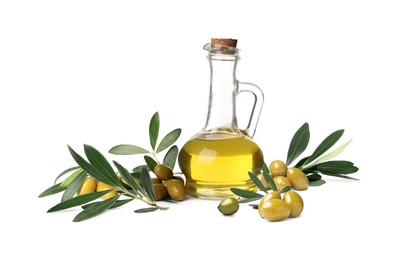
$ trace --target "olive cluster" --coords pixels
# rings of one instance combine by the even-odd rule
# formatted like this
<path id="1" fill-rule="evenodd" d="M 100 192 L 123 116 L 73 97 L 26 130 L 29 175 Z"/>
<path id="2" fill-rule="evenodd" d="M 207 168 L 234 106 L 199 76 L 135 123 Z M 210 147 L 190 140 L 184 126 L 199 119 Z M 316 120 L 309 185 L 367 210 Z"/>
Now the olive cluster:
<path id="1" fill-rule="evenodd" d="M 286 164 L 280 160 L 276 160 L 271 162 L 269 167 L 270 175 L 273 179 L 279 192 L 285 187 L 290 186 L 297 190 L 306 190 L 309 185 L 308 179 L 301 169 L 297 168 L 287 168 Z M 265 179 L 263 173 L 257 175 L 258 178 L 267 189 L 271 189 L 269 185 Z"/>
<path id="2" fill-rule="evenodd" d="M 273 191 L 273 192 L 266 194 L 259 203 L 258 210 L 261 217 L 273 222 L 282 220 L 291 217 L 291 218 L 298 217 L 302 213 L 304 205 L 303 201 L 301 197 L 297 192 L 293 191 L 288 191 L 283 194 L 283 199 L 279 191 Z"/>
<path id="3" fill-rule="evenodd" d="M 186 198 L 186 193 L 184 183 L 184 179 L 179 176 L 174 176 L 172 169 L 167 166 L 162 164 L 157 164 L 154 169 L 154 172 L 157 178 L 151 178 L 154 188 L 155 197 L 156 201 L 165 199 L 169 196 L 172 200 L 181 201 Z"/>
<path id="4" fill-rule="evenodd" d="M 169 196 L 172 200 L 181 201 L 186 198 L 186 194 L 184 184 L 184 179 L 179 176 L 173 176 L 173 172 L 172 169 L 162 164 L 157 164 L 154 169 L 154 172 L 157 177 L 151 179 L 154 189 L 154 193 L 156 201 L 163 200 Z M 118 195 L 117 190 L 112 186 L 97 180 L 91 177 L 86 177 L 77 192 L 77 196 L 94 192 L 98 192 L 108 190 L 112 190 L 100 198 L 105 200 Z M 124 179 L 118 174 L 117 174 L 121 181 L 125 183 Z M 137 182 L 140 183 L 140 179 L 136 179 Z"/>

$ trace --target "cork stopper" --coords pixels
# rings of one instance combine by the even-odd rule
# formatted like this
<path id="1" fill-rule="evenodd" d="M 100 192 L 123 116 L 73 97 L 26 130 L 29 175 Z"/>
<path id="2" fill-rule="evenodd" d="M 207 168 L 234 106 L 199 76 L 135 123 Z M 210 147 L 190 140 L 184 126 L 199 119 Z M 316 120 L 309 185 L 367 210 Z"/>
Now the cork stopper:
<path id="1" fill-rule="evenodd" d="M 219 45 L 223 46 L 236 48 L 237 44 L 237 39 L 218 38 L 212 38 L 211 41 L 212 48 L 213 47 L 217 46 L 215 45 Z"/>

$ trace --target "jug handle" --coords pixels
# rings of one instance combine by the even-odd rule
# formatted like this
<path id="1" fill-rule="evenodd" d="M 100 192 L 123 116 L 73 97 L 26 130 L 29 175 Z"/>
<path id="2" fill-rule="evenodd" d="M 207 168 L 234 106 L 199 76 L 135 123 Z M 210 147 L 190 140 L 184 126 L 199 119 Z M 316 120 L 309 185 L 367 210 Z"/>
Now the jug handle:
<path id="1" fill-rule="evenodd" d="M 240 131 L 252 138 L 254 136 L 262 108 L 263 107 L 264 97 L 262 90 L 256 85 L 251 83 L 243 82 L 239 82 L 237 81 L 238 84 L 237 95 L 242 92 L 249 92 L 253 94 L 254 96 L 254 103 L 248 123 L 247 128 Z"/>

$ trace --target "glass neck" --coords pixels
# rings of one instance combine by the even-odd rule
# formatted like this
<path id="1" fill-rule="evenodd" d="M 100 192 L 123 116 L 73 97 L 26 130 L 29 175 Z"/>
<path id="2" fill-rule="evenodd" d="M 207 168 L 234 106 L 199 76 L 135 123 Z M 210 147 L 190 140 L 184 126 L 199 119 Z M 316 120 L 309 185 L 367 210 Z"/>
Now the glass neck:
<path id="1" fill-rule="evenodd" d="M 237 88 L 237 81 L 235 75 L 235 73 L 238 57 L 227 55 L 214 55 L 210 54 L 209 56 L 211 73 L 209 103 L 207 121 L 204 130 L 206 132 L 227 132 L 240 134 L 237 124 L 235 105 L 235 99 Z"/>

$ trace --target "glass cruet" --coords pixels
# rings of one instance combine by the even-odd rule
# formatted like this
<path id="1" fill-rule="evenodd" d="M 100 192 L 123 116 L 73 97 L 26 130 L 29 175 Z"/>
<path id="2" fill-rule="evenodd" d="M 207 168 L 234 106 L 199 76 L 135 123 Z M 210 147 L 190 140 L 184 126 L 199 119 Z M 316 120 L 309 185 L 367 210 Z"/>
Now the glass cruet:
<path id="1" fill-rule="evenodd" d="M 239 59 L 239 50 L 236 46 L 238 40 L 232 39 L 212 39 L 210 44 L 205 44 L 204 49 L 208 51 L 208 58 L 210 62 L 211 76 L 208 112 L 205 127 L 184 144 L 179 154 L 179 165 L 186 178 L 186 188 L 189 195 L 202 198 L 221 198 L 233 195 L 229 188 L 234 187 L 254 191 L 255 187 L 249 177 L 248 171 L 259 173 L 263 163 L 263 153 L 257 144 L 252 140 L 263 104 L 263 94 L 260 88 L 253 84 L 240 82 L 235 77 L 236 66 Z M 246 129 L 242 130 L 238 128 L 236 114 L 236 96 L 242 92 L 251 92 L 255 97 L 251 115 Z"/>

